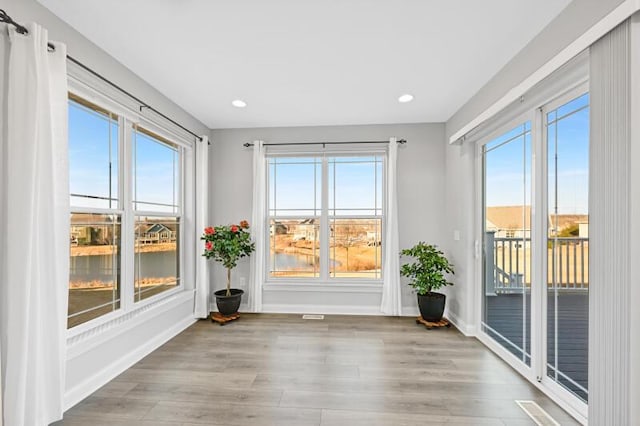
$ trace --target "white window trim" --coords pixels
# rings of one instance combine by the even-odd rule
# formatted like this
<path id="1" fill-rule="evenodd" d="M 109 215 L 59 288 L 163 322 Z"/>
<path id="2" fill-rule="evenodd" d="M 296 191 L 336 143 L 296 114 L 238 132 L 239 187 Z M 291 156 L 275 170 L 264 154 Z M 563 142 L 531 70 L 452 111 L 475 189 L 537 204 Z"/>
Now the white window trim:
<path id="1" fill-rule="evenodd" d="M 329 220 L 333 217 L 340 218 L 340 215 L 330 216 L 327 202 L 322 203 L 320 216 L 307 215 L 293 216 L 277 216 L 277 219 L 285 219 L 317 218 L 321 220 L 320 229 L 320 240 L 327 241 L 324 251 L 322 242 L 320 249 L 320 277 L 269 277 L 270 266 L 269 227 L 270 221 L 273 217 L 269 213 L 269 173 L 267 173 L 267 186 L 265 228 L 265 249 L 263 286 L 264 291 L 285 291 L 302 292 L 315 291 L 381 293 L 382 289 L 384 269 L 380 278 L 375 279 L 367 278 L 353 278 L 337 277 L 333 278 L 329 276 L 329 268 L 324 266 L 329 264 L 329 243 L 328 238 Z M 266 156 L 267 166 L 270 158 L 293 157 L 322 157 L 322 178 L 321 185 L 322 193 L 321 200 L 328 200 L 328 163 L 326 159 L 331 157 L 366 156 L 382 156 L 383 174 L 381 181 L 382 192 L 382 212 L 380 216 L 370 215 L 357 216 L 357 218 L 380 218 L 382 222 L 382 230 L 386 229 L 386 209 L 387 195 L 385 191 L 386 185 L 388 157 L 387 150 L 376 148 L 354 148 L 354 146 L 348 146 L 343 149 L 335 149 L 318 151 L 316 147 L 307 150 L 303 149 L 296 151 L 282 151 L 268 152 Z M 384 252 L 381 252 L 380 267 L 384 265 Z M 383 230 L 380 238 L 384 238 Z"/>
<path id="2" fill-rule="evenodd" d="M 119 164 L 123 171 L 118 173 L 119 199 L 118 208 L 114 209 L 71 207 L 71 212 L 115 214 L 121 215 L 121 237 L 120 308 L 116 310 L 67 329 L 67 342 L 77 342 L 96 333 L 107 330 L 121 322 L 123 318 L 129 318 L 147 310 L 152 306 L 175 300 L 178 304 L 182 299 L 182 294 L 193 296 L 193 291 L 185 282 L 185 266 L 195 263 L 195 250 L 187 246 L 186 232 L 195 232 L 195 229 L 187 229 L 185 224 L 193 222 L 189 219 L 193 214 L 193 206 L 185 204 L 186 194 L 190 189 L 186 188 L 187 174 L 194 173 L 194 165 L 186 159 L 193 159 L 192 150 L 193 138 L 182 135 L 144 117 L 128 106 L 124 105 L 118 100 L 92 87 L 82 79 L 69 74 L 69 92 L 118 115 L 119 135 Z M 144 128 L 176 144 L 180 154 L 181 170 L 179 174 L 180 204 L 178 213 L 141 212 L 150 216 L 161 216 L 180 217 L 180 248 L 179 252 L 180 278 L 178 285 L 174 288 L 135 302 L 134 267 L 134 256 L 125 255 L 134 253 L 134 238 L 135 216 L 139 213 L 133 209 L 132 198 L 132 183 L 133 173 L 131 136 L 134 124 Z"/>

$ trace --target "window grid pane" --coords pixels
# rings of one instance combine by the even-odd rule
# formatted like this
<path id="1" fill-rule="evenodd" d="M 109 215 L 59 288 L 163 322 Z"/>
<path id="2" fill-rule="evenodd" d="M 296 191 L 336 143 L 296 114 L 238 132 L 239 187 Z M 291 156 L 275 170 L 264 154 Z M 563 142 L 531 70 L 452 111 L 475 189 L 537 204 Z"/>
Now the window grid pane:
<path id="1" fill-rule="evenodd" d="M 269 216 L 319 216 L 321 212 L 321 189 L 322 159 L 314 157 L 298 157 L 284 158 L 274 157 L 269 159 Z"/>
<path id="2" fill-rule="evenodd" d="M 382 219 L 330 218 L 330 248 L 329 270 L 331 278 L 359 278 L 380 279 L 382 271 Z"/>
<path id="3" fill-rule="evenodd" d="M 179 232 L 180 226 L 178 217 L 156 217 L 136 216 L 135 227 L 135 255 L 134 270 L 135 302 L 139 301 L 173 288 L 179 285 L 180 279 L 179 274 L 180 268 L 179 243 Z"/>
<path id="4" fill-rule="evenodd" d="M 271 217 L 269 227 L 270 251 L 269 277 L 310 277 L 315 278 L 319 277 L 319 252 L 320 248 L 319 233 L 319 218 L 302 218 L 295 220 L 281 220 Z"/>
<path id="5" fill-rule="evenodd" d="M 180 152 L 177 146 L 137 126 L 133 131 L 134 173 L 134 185 L 133 204 L 135 210 L 144 211 L 175 214 L 179 212 L 179 194 Z"/>
<path id="6" fill-rule="evenodd" d="M 73 327 L 116 310 L 120 308 L 121 295 L 120 276 L 120 263 L 121 219 L 120 215 L 110 214 L 103 214 L 71 213 L 70 240 L 70 264 L 69 287 L 68 328 Z"/>
<path id="7" fill-rule="evenodd" d="M 117 116 L 95 105 L 76 97 L 72 97 L 68 102 L 68 108 L 69 116 L 68 120 L 70 204 L 75 207 L 112 209 L 118 208 L 118 181 L 119 126 Z"/>

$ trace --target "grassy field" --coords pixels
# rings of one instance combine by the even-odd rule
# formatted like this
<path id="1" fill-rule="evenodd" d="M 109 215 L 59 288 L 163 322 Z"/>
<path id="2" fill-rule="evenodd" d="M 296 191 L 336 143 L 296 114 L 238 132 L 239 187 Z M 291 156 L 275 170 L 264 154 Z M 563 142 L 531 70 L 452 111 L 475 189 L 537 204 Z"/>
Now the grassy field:
<path id="1" fill-rule="evenodd" d="M 380 278 L 382 253 L 381 246 L 370 246 L 365 242 L 359 241 L 347 246 L 330 246 L 329 251 L 331 260 L 336 261 L 330 272 L 332 276 L 343 277 Z M 279 235 L 271 247 L 271 253 L 281 253 L 285 254 L 315 257 L 317 263 L 319 258 L 319 243 L 310 241 L 294 241 L 290 235 Z M 306 268 L 290 268 L 286 270 L 271 272 L 272 277 L 315 277 L 312 264 Z"/>
<path id="2" fill-rule="evenodd" d="M 85 246 L 70 246 L 70 257 L 81 256 L 104 255 L 112 255 L 118 247 L 111 245 L 89 245 Z M 164 243 L 141 245 L 137 245 L 135 248 L 135 253 L 159 252 L 168 251 L 176 251 L 176 242 L 172 243 Z"/>

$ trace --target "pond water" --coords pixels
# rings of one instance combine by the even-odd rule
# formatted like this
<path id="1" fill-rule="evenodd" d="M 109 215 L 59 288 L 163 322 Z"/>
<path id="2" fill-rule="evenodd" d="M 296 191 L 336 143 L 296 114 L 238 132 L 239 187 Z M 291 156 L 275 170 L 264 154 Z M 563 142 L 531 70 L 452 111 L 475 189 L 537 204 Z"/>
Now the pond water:
<path id="1" fill-rule="evenodd" d="M 114 265 L 118 261 L 117 257 L 110 255 L 94 255 L 90 256 L 72 256 L 70 259 L 70 282 L 83 282 L 98 281 L 109 282 L 113 281 Z M 136 274 L 139 268 L 141 278 L 146 278 L 175 277 L 177 269 L 176 252 L 176 251 L 153 252 L 139 253 L 136 258 Z M 116 264 L 116 273 L 119 268 Z"/>

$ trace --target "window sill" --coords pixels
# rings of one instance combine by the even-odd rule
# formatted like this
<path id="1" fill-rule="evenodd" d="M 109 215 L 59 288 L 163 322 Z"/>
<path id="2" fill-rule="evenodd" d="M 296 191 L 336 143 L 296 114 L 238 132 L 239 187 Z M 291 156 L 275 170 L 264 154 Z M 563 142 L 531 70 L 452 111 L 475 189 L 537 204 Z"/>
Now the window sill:
<path id="1" fill-rule="evenodd" d="M 311 282 L 303 280 L 279 281 L 278 282 L 270 281 L 265 282 L 263 289 L 267 292 L 273 291 L 296 292 L 307 292 L 362 293 L 382 293 L 382 281 L 378 281 L 364 280 L 355 282 L 353 281 L 333 281 L 329 282 L 325 281 Z"/>
<path id="2" fill-rule="evenodd" d="M 116 311 L 91 321 L 68 330 L 67 337 L 68 358 L 71 358 L 90 349 L 95 345 L 91 344 L 87 345 L 81 344 L 95 337 L 108 334 L 112 332 L 118 334 L 138 324 L 140 317 L 152 310 L 160 313 L 182 303 L 193 299 L 195 290 L 191 289 L 185 289 L 180 287 L 176 289 L 135 304 L 131 309 L 125 312 L 121 310 Z M 81 350 L 78 350 L 77 346 L 82 346 Z"/>

